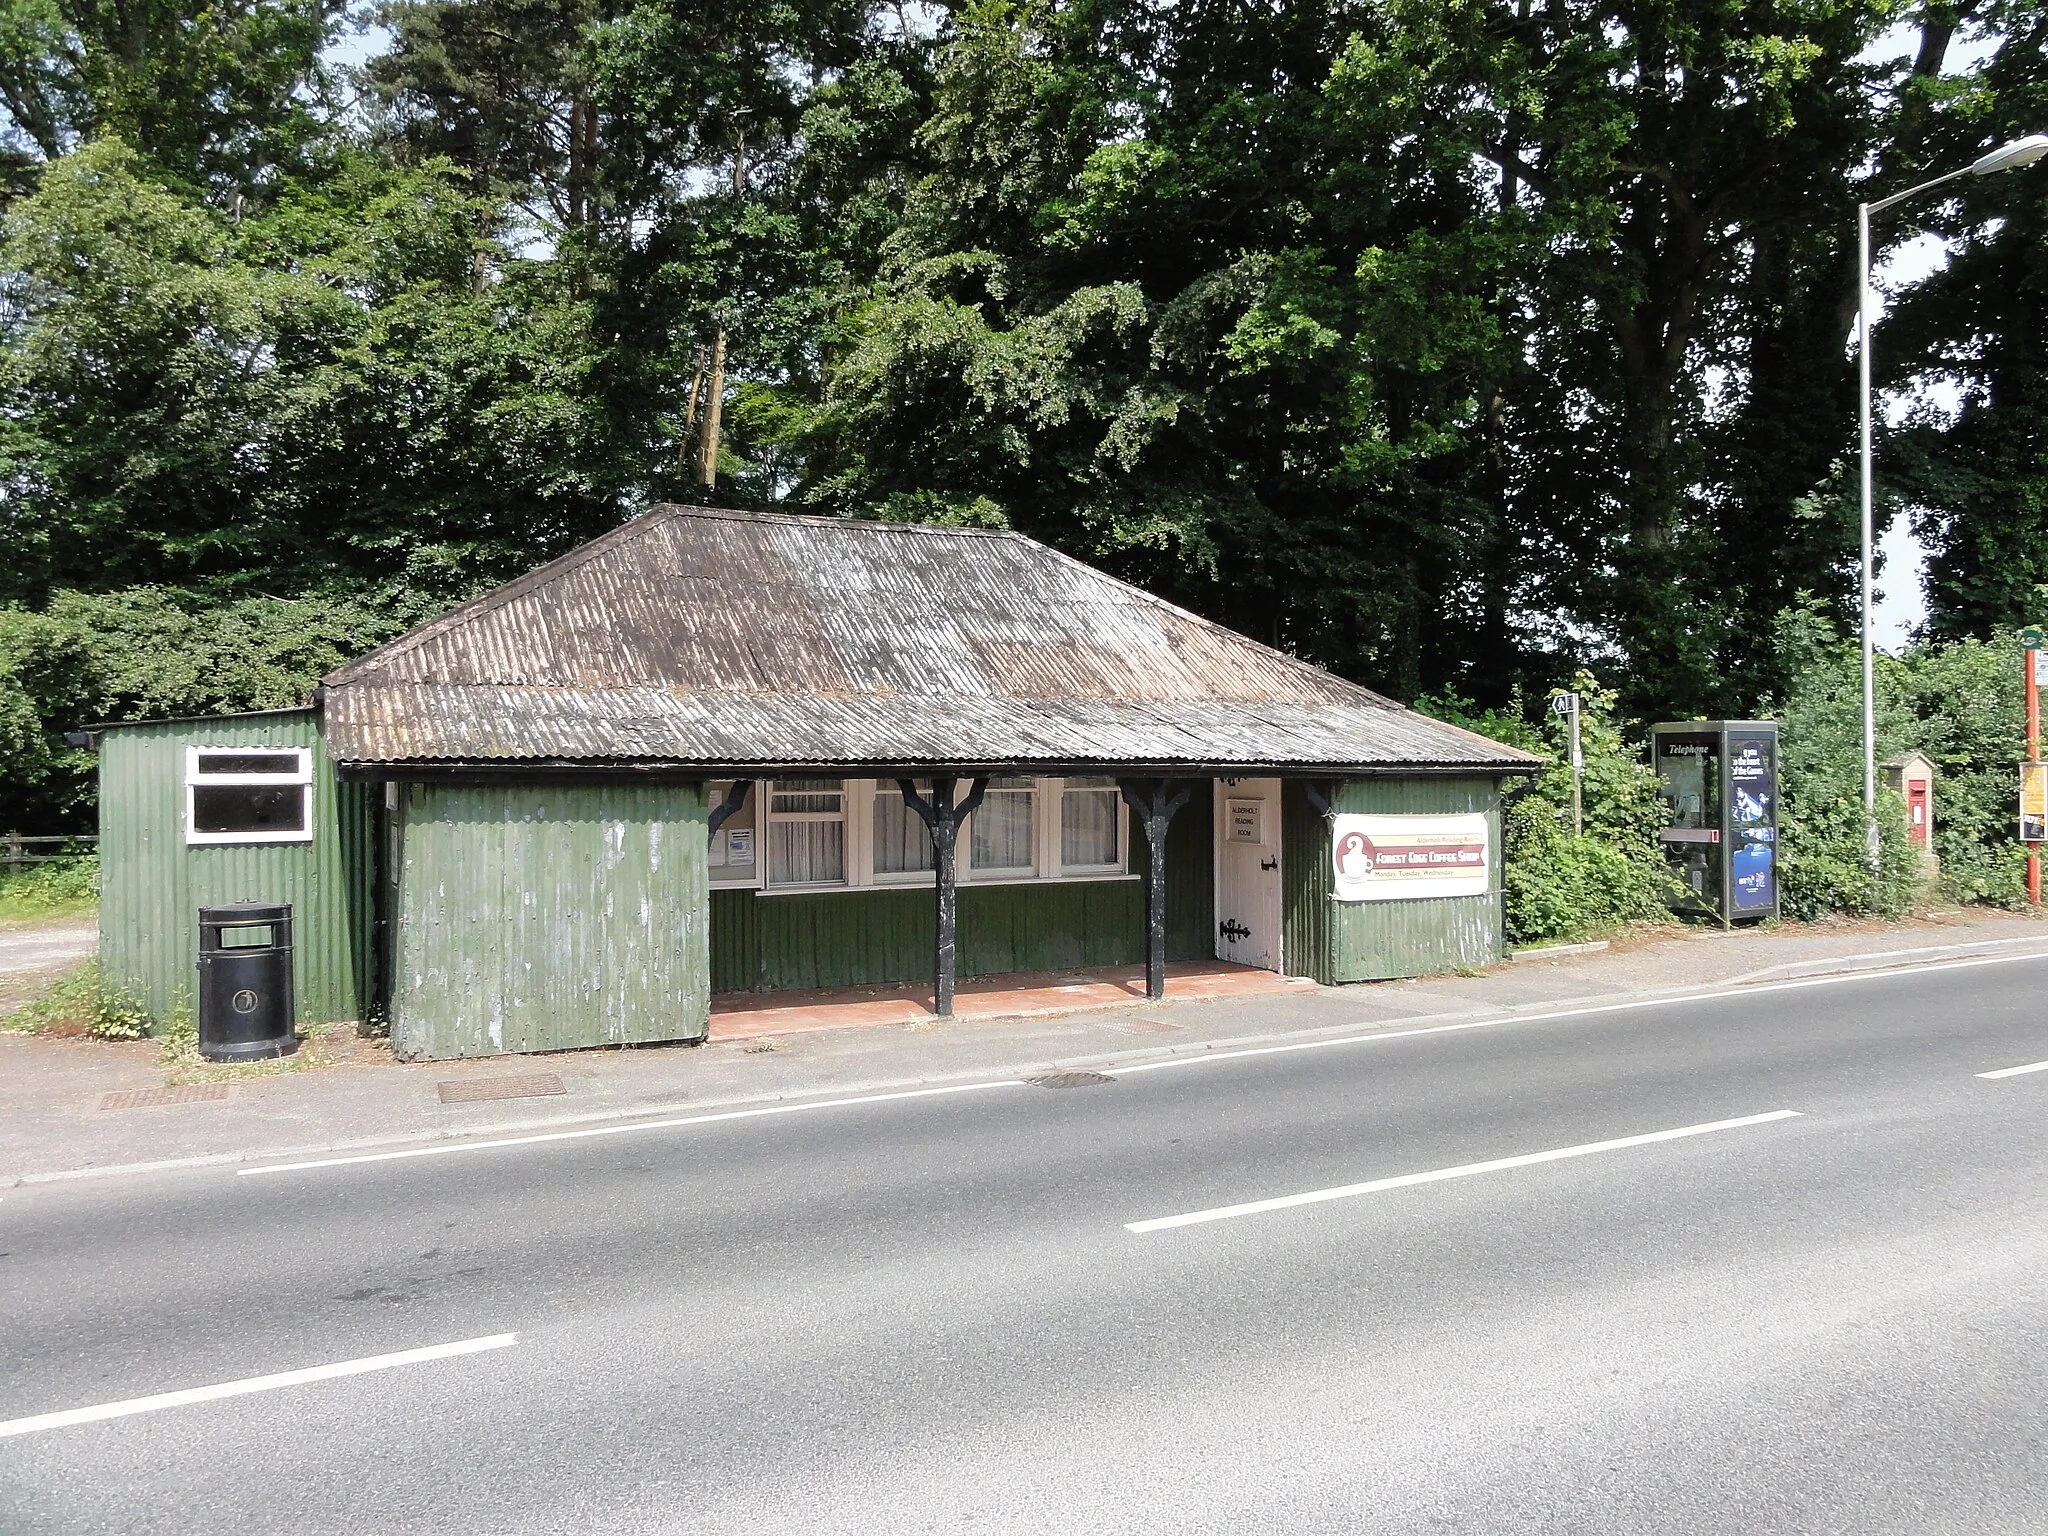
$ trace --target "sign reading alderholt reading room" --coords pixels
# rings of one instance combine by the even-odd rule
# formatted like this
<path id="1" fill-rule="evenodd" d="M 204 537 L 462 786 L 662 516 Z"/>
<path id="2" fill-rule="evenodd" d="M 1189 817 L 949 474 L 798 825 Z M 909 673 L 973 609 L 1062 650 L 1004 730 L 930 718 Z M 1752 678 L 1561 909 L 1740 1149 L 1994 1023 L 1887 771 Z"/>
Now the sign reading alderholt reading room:
<path id="1" fill-rule="evenodd" d="M 1489 890 L 1490 860 L 1487 817 L 1483 814 L 1424 815 L 1406 814 L 1340 814 L 1334 818 L 1333 838 L 1334 894 L 1342 902 L 1482 895 Z"/>

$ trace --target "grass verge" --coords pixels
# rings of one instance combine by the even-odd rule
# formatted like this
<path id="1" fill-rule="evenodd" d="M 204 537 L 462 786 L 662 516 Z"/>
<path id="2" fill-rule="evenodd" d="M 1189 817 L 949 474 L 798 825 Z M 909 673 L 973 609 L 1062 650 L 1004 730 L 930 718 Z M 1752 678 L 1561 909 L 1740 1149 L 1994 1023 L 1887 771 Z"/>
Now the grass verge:
<path id="1" fill-rule="evenodd" d="M 0 873 L 0 919 L 50 919 L 87 916 L 97 910 L 99 863 L 96 855 L 84 855 L 76 858 L 42 864 L 14 873 Z"/>

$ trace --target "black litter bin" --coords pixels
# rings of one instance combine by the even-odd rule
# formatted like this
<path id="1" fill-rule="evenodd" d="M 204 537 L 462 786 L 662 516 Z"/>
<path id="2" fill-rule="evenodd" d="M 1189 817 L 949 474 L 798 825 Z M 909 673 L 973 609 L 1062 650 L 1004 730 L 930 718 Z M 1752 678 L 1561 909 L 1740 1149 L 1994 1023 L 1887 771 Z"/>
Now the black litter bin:
<path id="1" fill-rule="evenodd" d="M 297 1050 L 292 985 L 292 906 L 240 904 L 199 910 L 198 1017 L 200 1054 L 211 1061 L 268 1059 L 287 1055 Z M 255 930 L 268 930 L 263 938 L 255 938 Z"/>

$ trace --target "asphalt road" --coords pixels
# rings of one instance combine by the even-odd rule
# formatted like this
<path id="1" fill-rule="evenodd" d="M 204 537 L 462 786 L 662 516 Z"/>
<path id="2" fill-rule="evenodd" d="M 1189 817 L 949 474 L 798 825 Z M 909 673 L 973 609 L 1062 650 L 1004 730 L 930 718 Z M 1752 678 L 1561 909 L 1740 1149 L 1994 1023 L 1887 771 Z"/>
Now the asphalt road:
<path id="1" fill-rule="evenodd" d="M 2048 959 L 1762 988 L 1678 1006 L 1636 1007 L 1127 1071 L 1091 1087 L 1005 1086 L 247 1175 L 225 1169 L 12 1190 L 0 1202 L 0 1531 L 259 1532 L 1841 1532 L 2048 1532 L 2048 1071 L 1988 1079 L 1976 1074 L 2048 1059 Z M 81 1423 L 23 1424 L 49 1414 L 475 1339 L 491 1348 Z M 1132 1225 L 1363 1184 L 1355 1194 L 1134 1231 Z M 1506 1160 L 1509 1165 L 1385 1188 L 1385 1181 Z"/>

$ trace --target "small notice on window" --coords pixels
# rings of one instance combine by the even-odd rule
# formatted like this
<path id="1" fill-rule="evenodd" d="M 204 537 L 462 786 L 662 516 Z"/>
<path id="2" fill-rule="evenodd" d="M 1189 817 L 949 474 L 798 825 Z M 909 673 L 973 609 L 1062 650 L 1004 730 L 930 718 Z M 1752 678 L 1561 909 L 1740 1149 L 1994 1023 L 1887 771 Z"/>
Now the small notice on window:
<path id="1" fill-rule="evenodd" d="M 1426 815 L 1336 815 L 1333 830 L 1334 894 L 1338 900 L 1350 902 L 1485 894 L 1490 888 L 1491 868 L 1488 819 L 1484 814 Z"/>
<path id="2" fill-rule="evenodd" d="M 731 865 L 751 865 L 754 861 L 754 828 L 728 829 L 724 832 L 727 846 L 727 862 Z"/>
<path id="3" fill-rule="evenodd" d="M 1226 835 L 1228 841 L 1253 844 L 1264 844 L 1263 818 L 1264 802 L 1260 800 L 1230 799 L 1226 801 Z"/>

